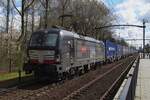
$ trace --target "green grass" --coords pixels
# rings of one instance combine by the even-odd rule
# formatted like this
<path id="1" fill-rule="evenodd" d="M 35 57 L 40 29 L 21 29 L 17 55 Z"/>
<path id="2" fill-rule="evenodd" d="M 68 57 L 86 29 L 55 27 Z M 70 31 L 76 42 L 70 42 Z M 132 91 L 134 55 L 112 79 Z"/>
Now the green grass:
<path id="1" fill-rule="evenodd" d="M 18 72 L 12 72 L 10 73 L 6 73 L 0 74 L 0 81 L 3 81 L 16 78 L 20 76 L 19 75 Z M 29 76 L 31 75 L 26 75 L 25 72 L 21 72 L 21 77 L 25 76 Z"/>

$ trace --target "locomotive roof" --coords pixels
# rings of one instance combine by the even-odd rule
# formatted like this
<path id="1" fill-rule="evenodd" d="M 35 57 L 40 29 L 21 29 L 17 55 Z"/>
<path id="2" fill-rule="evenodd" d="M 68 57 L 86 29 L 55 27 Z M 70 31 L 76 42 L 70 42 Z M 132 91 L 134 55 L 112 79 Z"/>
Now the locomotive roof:
<path id="1" fill-rule="evenodd" d="M 81 35 L 78 34 L 74 32 L 68 31 L 63 29 L 55 28 L 51 28 L 47 29 L 42 29 L 38 31 L 35 32 L 42 32 L 40 31 L 45 32 L 45 31 L 50 32 L 59 32 L 64 35 L 67 36 L 73 36 L 75 38 L 81 39 L 93 42 L 101 43 L 104 44 L 103 41 L 100 41 L 93 38 Z"/>
<path id="2" fill-rule="evenodd" d="M 81 39 L 93 42 L 102 43 L 103 43 L 103 42 L 90 37 L 85 36 L 77 34 L 77 33 L 69 31 L 63 30 L 61 30 L 63 33 L 64 34 L 72 36 L 75 38 Z"/>
<path id="3" fill-rule="evenodd" d="M 46 31 L 51 32 L 49 31 L 56 32 L 60 32 L 62 30 L 60 29 L 54 28 L 51 28 L 47 29 L 41 29 L 35 32 L 45 32 Z"/>

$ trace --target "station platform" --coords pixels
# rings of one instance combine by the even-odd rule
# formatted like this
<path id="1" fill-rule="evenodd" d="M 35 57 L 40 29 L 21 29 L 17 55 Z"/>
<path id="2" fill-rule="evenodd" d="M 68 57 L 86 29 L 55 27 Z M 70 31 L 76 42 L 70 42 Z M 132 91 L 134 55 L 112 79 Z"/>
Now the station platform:
<path id="1" fill-rule="evenodd" d="M 135 95 L 134 99 L 137 100 L 150 100 L 150 59 L 140 59 L 139 68 L 138 73 L 137 84 L 136 88 Z"/>

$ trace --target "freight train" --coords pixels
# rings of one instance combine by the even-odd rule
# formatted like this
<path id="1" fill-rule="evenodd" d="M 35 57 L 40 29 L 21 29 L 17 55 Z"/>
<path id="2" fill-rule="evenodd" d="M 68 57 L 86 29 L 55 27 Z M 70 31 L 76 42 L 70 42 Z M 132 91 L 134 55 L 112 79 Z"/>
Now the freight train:
<path id="1" fill-rule="evenodd" d="M 76 74 L 81 74 L 90 70 L 90 69 L 94 69 L 101 64 L 108 62 L 110 62 L 121 59 L 123 57 L 125 57 L 136 52 L 136 49 L 121 45 L 113 43 L 107 40 L 105 42 L 97 40 L 93 38 L 85 36 L 80 35 L 74 32 L 71 32 L 63 29 L 55 28 L 49 28 L 51 29 L 46 29 L 37 31 L 33 33 L 32 34 L 29 43 L 27 47 L 27 52 L 28 60 L 24 65 L 23 69 L 27 74 L 33 72 L 35 76 L 39 77 L 43 76 L 47 76 L 51 78 L 64 78 L 72 76 Z"/>

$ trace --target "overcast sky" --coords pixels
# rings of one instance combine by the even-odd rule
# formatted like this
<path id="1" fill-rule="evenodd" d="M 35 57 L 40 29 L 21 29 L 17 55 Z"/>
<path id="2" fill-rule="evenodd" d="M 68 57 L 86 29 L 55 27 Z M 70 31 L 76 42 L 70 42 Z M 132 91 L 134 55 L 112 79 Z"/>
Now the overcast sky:
<path id="1" fill-rule="evenodd" d="M 117 21 L 113 24 L 131 24 L 142 25 L 142 20 L 145 19 L 147 21 L 146 26 L 147 26 L 146 29 L 146 38 L 150 38 L 150 0 L 100 0 L 103 1 L 107 6 L 108 7 L 109 7 L 113 13 L 114 14 L 117 16 Z M 120 36 L 126 39 L 128 38 L 133 39 L 137 39 L 135 38 L 142 39 L 143 30 L 139 28 L 130 27 L 126 27 L 128 28 L 115 29 L 116 34 L 118 34 L 118 36 L 120 32 L 120 35 Z M 140 45 L 138 46 L 142 45 L 142 41 L 131 41 L 133 42 L 129 41 L 134 45 Z M 146 43 L 150 43 L 149 41 L 146 41 Z"/>

